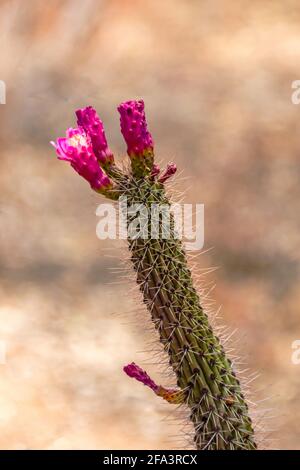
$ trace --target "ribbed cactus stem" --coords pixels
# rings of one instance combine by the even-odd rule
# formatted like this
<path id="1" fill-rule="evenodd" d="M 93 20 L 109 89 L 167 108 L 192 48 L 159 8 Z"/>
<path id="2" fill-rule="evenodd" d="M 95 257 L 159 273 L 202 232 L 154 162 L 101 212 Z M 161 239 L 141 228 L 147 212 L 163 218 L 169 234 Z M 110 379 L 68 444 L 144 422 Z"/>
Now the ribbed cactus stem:
<path id="1" fill-rule="evenodd" d="M 255 449 L 254 433 L 246 402 L 241 390 L 240 384 L 233 370 L 231 360 L 227 358 L 223 347 L 211 328 L 208 318 L 201 305 L 199 297 L 194 287 L 191 273 L 181 241 L 176 236 L 172 223 L 170 238 L 163 239 L 163 222 L 161 217 L 158 239 L 148 238 L 129 239 L 129 246 L 138 284 L 162 344 L 169 357 L 169 363 L 177 377 L 177 385 L 184 393 L 184 401 L 191 411 L 190 416 L 195 429 L 195 444 L 198 449 L 248 449 Z M 148 179 L 141 179 L 132 177 L 123 184 L 123 194 L 127 196 L 128 206 L 135 204 L 143 204 L 150 212 L 153 203 L 160 205 L 170 205 L 163 186 Z M 149 234 L 152 228 L 148 225 Z"/>

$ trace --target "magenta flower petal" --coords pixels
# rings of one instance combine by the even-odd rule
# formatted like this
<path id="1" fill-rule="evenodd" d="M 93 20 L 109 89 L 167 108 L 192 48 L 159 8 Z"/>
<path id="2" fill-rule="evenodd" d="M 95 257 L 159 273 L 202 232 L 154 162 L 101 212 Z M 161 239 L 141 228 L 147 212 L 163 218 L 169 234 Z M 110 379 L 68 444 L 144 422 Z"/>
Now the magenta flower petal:
<path id="1" fill-rule="evenodd" d="M 79 174 L 88 181 L 93 189 L 99 190 L 111 187 L 111 181 L 105 173 L 100 167 L 92 147 L 90 139 L 82 128 L 71 128 L 66 131 L 66 138 L 58 138 L 56 142 L 50 142 L 55 148 L 59 159 L 62 160 L 68 161 L 78 174 Z"/>
<path id="2" fill-rule="evenodd" d="M 143 156 L 147 152 L 153 152 L 153 142 L 152 137 L 147 128 L 146 117 L 145 119 L 144 102 L 141 100 L 137 101 L 128 101 L 120 104 L 118 108 L 120 115 L 121 132 L 127 144 L 127 152 L 129 156 Z"/>
<path id="3" fill-rule="evenodd" d="M 142 370 L 139 366 L 132 362 L 133 363 L 129 364 L 123 368 L 124 372 L 130 377 L 134 378 L 138 381 L 142 382 L 144 385 L 149 387 L 154 391 L 156 392 L 159 388 L 159 386 L 150 378 L 146 372 Z"/>
<path id="4" fill-rule="evenodd" d="M 111 151 L 108 147 L 103 124 L 93 107 L 89 106 L 78 110 L 76 112 L 78 126 L 82 127 L 86 133 L 90 138 L 94 153 L 97 158 L 99 162 L 103 164 L 112 163 L 114 159 L 113 155 Z"/>

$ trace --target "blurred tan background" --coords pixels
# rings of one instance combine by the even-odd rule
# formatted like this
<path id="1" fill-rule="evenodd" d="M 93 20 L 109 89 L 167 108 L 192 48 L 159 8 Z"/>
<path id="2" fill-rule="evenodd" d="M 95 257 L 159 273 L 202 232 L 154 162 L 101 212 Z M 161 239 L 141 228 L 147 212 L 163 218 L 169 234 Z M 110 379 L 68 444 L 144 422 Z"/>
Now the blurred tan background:
<path id="1" fill-rule="evenodd" d="M 52 0 L 0 1 L 0 33 L 1 43 L 0 78 L 7 84 L 7 104 L 0 106 L 1 171 L 0 218 L 0 340 L 6 343 L 6 364 L 0 365 L 0 449 L 7 449 L 141 449 L 180 448 L 179 425 L 169 421 L 171 407 L 162 403 L 147 389 L 127 378 L 122 371 L 122 366 L 132 360 L 145 366 L 158 381 L 163 379 L 147 344 L 154 339 L 148 331 L 149 317 L 131 293 L 132 283 L 119 273 L 125 253 L 120 242 L 99 241 L 96 237 L 96 207 L 100 200 L 66 164 L 58 162 L 48 142 L 74 123 L 73 109 L 93 104 L 104 121 L 111 148 L 122 160 L 125 147 L 120 134 L 116 106 L 123 100 L 141 98 L 145 100 L 149 125 L 156 143 L 156 153 L 162 161 L 175 160 L 186 179 L 179 184 L 186 192 L 186 202 L 205 203 L 205 249 L 214 248 L 197 259 L 198 267 L 219 266 L 212 278 L 217 282 L 213 296 L 217 306 L 222 305 L 222 323 L 239 330 L 239 348 L 252 370 L 261 373 L 255 385 L 270 400 L 264 404 L 276 418 L 264 427 L 273 429 L 271 447 L 300 449 L 300 367 L 291 363 L 291 342 L 300 337 L 299 243 L 300 169 L 300 107 L 291 103 L 291 82 L 300 78 L 300 6 L 298 1 L 260 0 L 248 1 L 218 0 L 135 0 Z"/>

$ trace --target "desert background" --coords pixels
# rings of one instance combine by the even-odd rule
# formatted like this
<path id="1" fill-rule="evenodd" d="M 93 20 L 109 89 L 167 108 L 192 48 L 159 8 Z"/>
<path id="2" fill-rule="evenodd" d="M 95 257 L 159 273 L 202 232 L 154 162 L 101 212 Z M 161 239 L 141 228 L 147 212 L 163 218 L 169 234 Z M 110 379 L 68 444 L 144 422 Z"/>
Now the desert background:
<path id="1" fill-rule="evenodd" d="M 123 242 L 96 239 L 96 206 L 102 201 L 68 165 L 58 161 L 48 141 L 64 134 L 66 128 L 75 124 L 74 110 L 85 105 L 95 106 L 104 122 L 109 143 L 119 161 L 126 159 L 116 107 L 123 100 L 143 98 L 158 160 L 176 162 L 180 172 L 175 185 L 186 192 L 185 201 L 205 204 L 205 253 L 197 258 L 198 268 L 219 267 L 208 279 L 217 284 L 212 294 L 217 309 L 221 305 L 221 321 L 237 332 L 237 348 L 251 370 L 260 374 L 252 387 L 269 400 L 259 405 L 274 417 L 265 421 L 268 448 L 300 449 L 300 366 L 291 362 L 293 340 L 300 339 L 300 219 L 300 132 L 300 107 L 291 102 L 292 82 L 300 78 L 300 6 L 298 1 L 168 0 L 84 0 L 27 0 L 1 1 L 0 6 L 0 77 L 7 85 L 6 105 L 0 105 L 0 280 L 0 340 L 6 351 L 6 361 L 0 365 L 0 449 L 181 449 L 180 424 L 172 421 L 172 405 L 164 404 L 149 390 L 125 376 L 121 368 L 132 360 L 145 367 L 157 381 L 168 384 L 151 349 L 153 341 L 148 315 L 133 292 L 130 277 L 122 271 L 126 248 Z"/>

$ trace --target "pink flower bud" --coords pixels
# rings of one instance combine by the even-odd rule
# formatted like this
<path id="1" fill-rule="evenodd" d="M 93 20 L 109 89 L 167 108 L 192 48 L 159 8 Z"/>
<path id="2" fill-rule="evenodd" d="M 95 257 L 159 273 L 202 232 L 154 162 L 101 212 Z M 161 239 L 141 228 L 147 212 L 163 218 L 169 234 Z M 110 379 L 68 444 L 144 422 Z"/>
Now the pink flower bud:
<path id="1" fill-rule="evenodd" d="M 78 110 L 76 112 L 78 126 L 82 127 L 87 135 L 90 137 L 91 142 L 94 153 L 98 160 L 100 164 L 112 163 L 115 160 L 111 151 L 108 147 L 103 124 L 93 107 L 89 106 Z"/>
<path id="2" fill-rule="evenodd" d="M 167 167 L 163 172 L 158 180 L 161 183 L 163 183 L 175 174 L 177 170 L 177 168 L 176 164 L 171 162 L 172 163 L 168 163 Z"/>
<path id="3" fill-rule="evenodd" d="M 121 132 L 127 144 L 127 152 L 130 157 L 135 156 L 143 157 L 146 153 L 150 152 L 153 153 L 153 142 L 151 134 L 148 132 L 144 109 L 144 102 L 140 100 L 138 101 L 128 101 L 120 104 L 118 108 L 120 115 Z"/>
<path id="4" fill-rule="evenodd" d="M 150 387 L 153 391 L 157 391 L 159 387 L 148 375 L 145 371 L 144 371 L 137 365 L 133 362 L 129 364 L 123 368 L 124 372 L 130 377 L 135 378 L 136 380 L 141 382 L 146 386 Z"/>
<path id="5" fill-rule="evenodd" d="M 152 389 L 156 395 L 161 397 L 168 402 L 172 404 L 179 404 L 184 403 L 185 399 L 185 394 L 183 390 L 179 389 L 174 389 L 166 388 L 162 386 L 158 385 L 150 378 L 146 372 L 133 362 L 123 368 L 124 372 L 130 377 L 135 379 L 141 382 L 146 386 Z"/>

